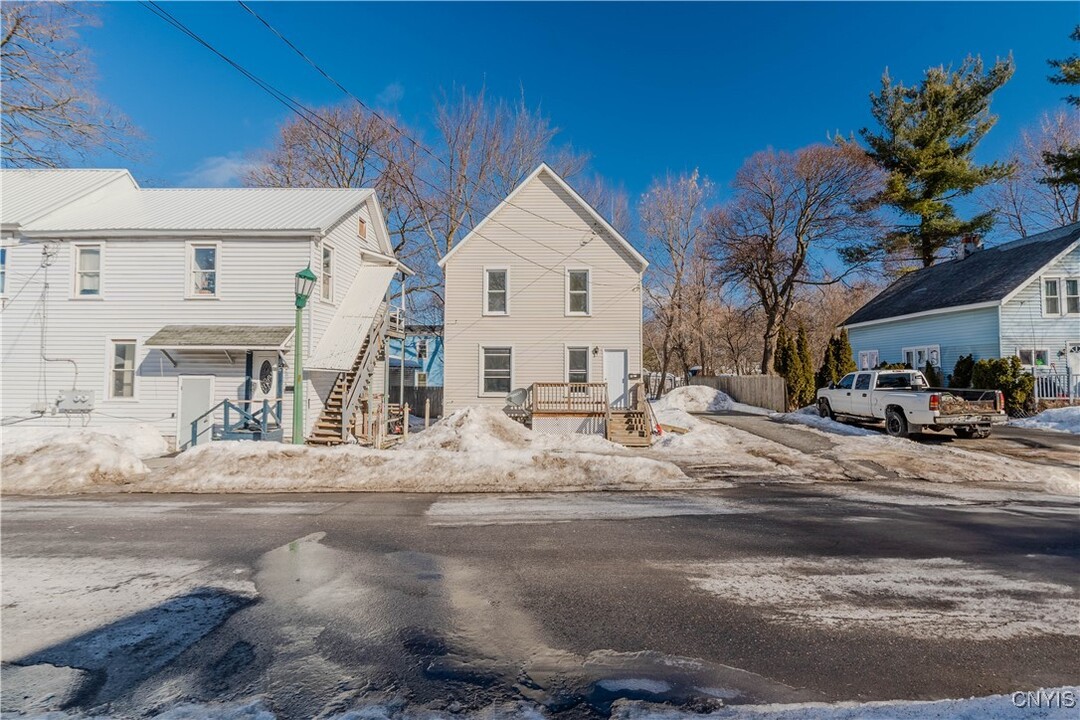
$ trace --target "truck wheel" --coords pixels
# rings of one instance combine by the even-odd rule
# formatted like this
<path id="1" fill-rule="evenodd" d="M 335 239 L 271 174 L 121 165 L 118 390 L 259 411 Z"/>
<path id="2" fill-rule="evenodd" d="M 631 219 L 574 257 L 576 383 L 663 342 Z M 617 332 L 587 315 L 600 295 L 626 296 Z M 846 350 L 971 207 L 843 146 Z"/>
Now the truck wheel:
<path id="1" fill-rule="evenodd" d="M 820 417 L 832 420 L 836 419 L 835 413 L 832 412 L 829 402 L 825 398 L 818 401 L 818 409 Z"/>
<path id="2" fill-rule="evenodd" d="M 886 431 L 888 435 L 895 437 L 904 438 L 908 437 L 909 431 L 908 423 L 902 412 L 894 408 L 889 408 L 886 412 L 885 421 Z"/>

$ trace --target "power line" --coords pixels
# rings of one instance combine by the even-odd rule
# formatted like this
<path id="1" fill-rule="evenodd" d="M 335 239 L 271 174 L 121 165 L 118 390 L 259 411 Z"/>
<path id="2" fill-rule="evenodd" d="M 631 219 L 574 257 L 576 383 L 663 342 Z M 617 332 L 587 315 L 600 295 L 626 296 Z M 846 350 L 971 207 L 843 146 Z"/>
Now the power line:
<path id="1" fill-rule="evenodd" d="M 153 0 L 140 1 L 143 6 L 196 42 L 212 52 L 263 90 L 280 103 L 303 119 L 328 138 L 334 141 L 334 136 L 319 123 L 329 124 L 319 114 L 257 76 L 219 50 L 159 5 Z M 506 251 L 528 262 L 551 272 L 561 273 L 564 269 L 545 265 L 508 248 L 495 240 L 473 229 L 477 235 Z M 344 136 L 391 166 L 394 161 L 363 142 L 342 128 L 335 128 Z M 494 222 L 530 241 L 556 253 L 560 252 L 493 218 Z M 583 230 L 563 224 L 508 202 L 516 208 L 544 220 L 578 232 Z M 423 178 L 418 174 L 414 174 L 415 178 L 435 192 L 451 197 L 448 192 Z M 451 222 L 458 221 L 448 211 L 439 211 Z M 474 212 L 466 200 L 462 200 L 465 209 Z M 574 253 L 563 256 L 564 260 L 572 257 Z M 599 268 L 607 272 L 617 272 Z"/>

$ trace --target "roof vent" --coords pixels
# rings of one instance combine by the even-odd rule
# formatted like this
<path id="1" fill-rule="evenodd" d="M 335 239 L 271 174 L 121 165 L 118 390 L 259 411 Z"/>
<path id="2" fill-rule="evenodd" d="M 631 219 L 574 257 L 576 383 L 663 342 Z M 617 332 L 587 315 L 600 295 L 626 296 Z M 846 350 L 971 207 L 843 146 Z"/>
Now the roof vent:
<path id="1" fill-rule="evenodd" d="M 963 237 L 959 251 L 958 258 L 962 260 L 982 249 L 983 245 L 983 241 L 981 237 L 977 235 L 971 234 Z"/>

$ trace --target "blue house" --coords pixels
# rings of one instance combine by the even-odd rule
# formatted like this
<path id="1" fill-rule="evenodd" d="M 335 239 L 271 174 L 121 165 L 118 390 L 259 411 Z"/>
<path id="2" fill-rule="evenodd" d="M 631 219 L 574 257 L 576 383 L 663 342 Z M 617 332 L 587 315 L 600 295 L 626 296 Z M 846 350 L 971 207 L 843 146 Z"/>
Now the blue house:
<path id="1" fill-rule="evenodd" d="M 443 387 L 443 325 L 406 325 L 406 336 L 404 340 L 404 357 L 402 357 L 402 339 L 389 339 L 387 355 L 390 372 L 391 397 L 399 385 L 401 374 L 400 367 L 404 364 L 405 388 Z"/>
<path id="2" fill-rule="evenodd" d="M 970 354 L 977 359 L 1017 356 L 1036 377 L 1050 378 L 1050 382 L 1040 382 L 1041 397 L 1077 395 L 1077 381 L 1080 377 L 1080 222 L 986 249 L 977 249 L 968 243 L 958 258 L 910 273 L 897 280 L 844 321 L 855 358 L 860 370 L 898 361 L 921 369 L 929 362 L 949 376 L 958 358 Z"/>

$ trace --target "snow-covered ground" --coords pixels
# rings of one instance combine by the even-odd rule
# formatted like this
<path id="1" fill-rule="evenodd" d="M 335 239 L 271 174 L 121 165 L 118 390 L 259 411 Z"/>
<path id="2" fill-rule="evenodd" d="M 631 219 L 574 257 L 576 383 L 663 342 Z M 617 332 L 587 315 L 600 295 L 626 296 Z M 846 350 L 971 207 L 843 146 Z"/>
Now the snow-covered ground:
<path id="1" fill-rule="evenodd" d="M 779 421 L 791 424 L 798 424 L 841 435 L 852 436 L 876 436 L 881 434 L 868 429 L 839 422 L 819 415 L 816 406 L 809 406 L 796 411 L 788 413 L 777 413 L 770 416 Z"/>
<path id="2" fill-rule="evenodd" d="M 769 414 L 768 410 L 758 407 L 736 402 L 723 392 L 706 386 L 696 385 L 677 387 L 651 403 L 655 412 L 661 412 L 672 409 L 695 413 L 723 412 L 727 411 L 742 412 L 753 414 Z"/>
<path id="3" fill-rule="evenodd" d="M 4 427 L 0 433 L 0 449 L 2 453 L 0 488 L 4 493 L 54 493 L 77 492 L 129 481 L 145 476 L 149 471 L 142 459 L 163 455 L 167 449 L 165 440 L 152 425 L 132 424 L 90 429 L 14 427 Z"/>
<path id="4" fill-rule="evenodd" d="M 1047 410 L 1028 418 L 1010 421 L 1009 425 L 1035 429 L 1055 431 L 1074 434 L 1080 434 L 1080 406 L 1071 406 Z"/>

